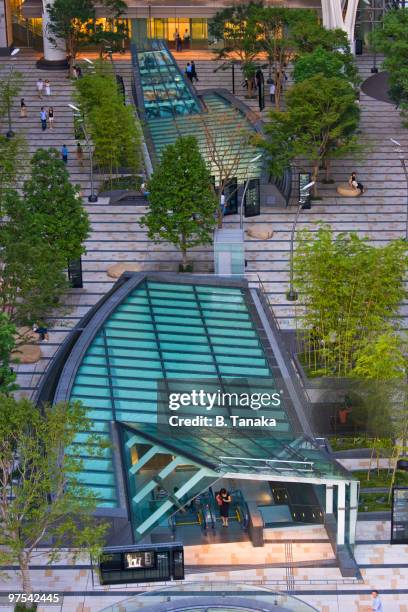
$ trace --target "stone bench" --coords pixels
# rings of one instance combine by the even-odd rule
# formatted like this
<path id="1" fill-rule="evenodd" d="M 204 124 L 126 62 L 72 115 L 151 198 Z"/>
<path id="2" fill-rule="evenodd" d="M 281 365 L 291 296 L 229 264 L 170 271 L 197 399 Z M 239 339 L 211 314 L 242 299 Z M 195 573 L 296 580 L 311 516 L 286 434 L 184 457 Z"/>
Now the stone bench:
<path id="1" fill-rule="evenodd" d="M 32 364 L 38 362 L 42 357 L 42 352 L 38 342 L 38 335 L 28 327 L 17 328 L 17 340 L 23 341 L 24 343 L 17 346 L 11 354 L 11 361 L 17 361 L 22 364 Z"/>
<path id="2" fill-rule="evenodd" d="M 348 184 L 340 184 L 337 188 L 337 193 L 342 196 L 345 197 L 357 197 L 361 194 L 360 190 L 357 190 L 352 187 Z"/>
<path id="3" fill-rule="evenodd" d="M 269 240 L 273 235 L 273 231 L 271 226 L 266 224 L 258 224 L 260 223 L 251 225 L 246 228 L 246 232 L 249 237 L 258 239 L 263 240 Z"/>
<path id="4" fill-rule="evenodd" d="M 143 270 L 143 263 L 131 263 L 121 262 L 111 265 L 107 270 L 107 274 L 110 278 L 117 279 L 125 272 L 139 272 Z"/>

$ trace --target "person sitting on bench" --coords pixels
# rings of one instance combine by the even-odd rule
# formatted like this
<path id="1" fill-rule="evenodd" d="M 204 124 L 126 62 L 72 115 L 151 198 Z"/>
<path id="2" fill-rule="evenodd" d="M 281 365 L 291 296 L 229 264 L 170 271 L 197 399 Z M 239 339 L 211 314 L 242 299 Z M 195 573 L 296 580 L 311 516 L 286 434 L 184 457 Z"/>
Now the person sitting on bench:
<path id="1" fill-rule="evenodd" d="M 358 181 L 357 178 L 356 172 L 352 172 L 348 182 L 349 184 L 354 190 L 359 192 L 359 195 L 363 194 L 365 191 L 363 184 Z"/>

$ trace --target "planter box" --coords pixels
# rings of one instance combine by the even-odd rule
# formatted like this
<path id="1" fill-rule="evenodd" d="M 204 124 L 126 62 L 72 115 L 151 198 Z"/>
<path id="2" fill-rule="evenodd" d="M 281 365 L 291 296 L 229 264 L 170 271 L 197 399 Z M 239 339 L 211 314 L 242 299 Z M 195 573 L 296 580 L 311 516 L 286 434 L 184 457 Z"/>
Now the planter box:
<path id="1" fill-rule="evenodd" d="M 354 382 L 347 378 L 326 376 L 309 378 L 306 373 L 297 354 L 295 352 L 292 357 L 295 367 L 301 380 L 303 386 L 307 393 L 312 404 L 321 403 L 332 403 L 336 404 L 343 401 L 345 393 L 350 389 L 350 385 Z"/>

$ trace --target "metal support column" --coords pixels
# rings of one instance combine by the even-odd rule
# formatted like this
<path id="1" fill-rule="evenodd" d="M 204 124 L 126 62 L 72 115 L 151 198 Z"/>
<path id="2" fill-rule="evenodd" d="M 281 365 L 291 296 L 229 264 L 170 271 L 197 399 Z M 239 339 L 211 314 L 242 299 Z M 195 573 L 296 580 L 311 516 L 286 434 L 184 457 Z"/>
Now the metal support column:
<path id="1" fill-rule="evenodd" d="M 337 510 L 337 546 L 345 545 L 345 503 L 346 483 L 338 483 Z"/>
<path id="2" fill-rule="evenodd" d="M 357 517 L 358 511 L 359 483 L 356 481 L 352 481 L 350 484 L 350 506 L 349 513 L 350 511 L 349 522 L 349 542 L 352 546 L 355 544 L 356 532 Z"/>
<path id="3" fill-rule="evenodd" d="M 326 514 L 332 514 L 333 512 L 333 485 L 326 485 L 326 499 L 325 510 Z"/>

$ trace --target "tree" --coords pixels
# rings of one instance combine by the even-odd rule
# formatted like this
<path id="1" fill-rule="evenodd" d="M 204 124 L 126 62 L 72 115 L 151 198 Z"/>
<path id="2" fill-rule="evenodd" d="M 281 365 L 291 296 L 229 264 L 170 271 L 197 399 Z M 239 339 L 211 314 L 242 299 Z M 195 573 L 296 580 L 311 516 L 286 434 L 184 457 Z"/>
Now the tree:
<path id="1" fill-rule="evenodd" d="M 17 386 L 15 385 L 16 375 L 10 366 L 10 357 L 15 345 L 16 328 L 10 321 L 6 313 L 0 312 L 0 393 L 7 395 L 16 390 Z"/>
<path id="2" fill-rule="evenodd" d="M 400 8 L 402 9 L 391 10 L 386 12 L 382 21 L 374 31 L 371 40 L 377 51 L 384 54 L 383 68 L 389 72 L 389 76 L 390 92 L 396 104 L 408 103 L 408 8 Z"/>
<path id="3" fill-rule="evenodd" d="M 252 98 L 253 88 L 253 79 L 256 71 L 255 60 L 261 49 L 257 35 L 256 24 L 251 17 L 253 9 L 262 8 L 263 2 L 253 2 L 252 0 L 247 4 L 240 4 L 218 11 L 209 24 L 209 33 L 223 45 L 218 51 L 218 58 L 228 58 L 231 62 L 237 57 L 240 61 L 243 74 L 248 83 L 248 96 Z"/>
<path id="4" fill-rule="evenodd" d="M 87 213 L 79 196 L 79 187 L 71 184 L 68 171 L 55 149 L 45 149 L 41 148 L 36 151 L 31 160 L 31 178 L 24 183 L 24 204 L 32 220 L 32 231 L 45 243 L 51 245 L 54 253 L 59 253 L 66 262 L 79 258 L 85 252 L 84 243 L 90 231 L 90 225 Z"/>
<path id="5" fill-rule="evenodd" d="M 101 35 L 101 25 L 96 22 L 96 15 L 95 0 L 56 0 L 51 4 L 47 4 L 47 10 L 50 20 L 48 26 L 48 37 L 51 43 L 57 45 L 64 41 L 66 53 L 69 59 L 71 77 L 76 57 L 80 48 L 87 45 L 100 43 Z M 114 23 L 125 13 L 127 6 L 123 0 L 104 0 L 102 3 L 108 18 Z M 124 29 L 120 27 L 117 31 L 118 36 L 126 34 Z"/>
<path id="6" fill-rule="evenodd" d="M 300 315 L 301 340 L 304 359 L 311 370 L 318 374 L 342 377 L 347 376 L 376 380 L 381 376 L 383 380 L 392 380 L 405 372 L 402 338 L 396 332 L 399 307 L 406 295 L 404 280 L 408 269 L 407 246 L 403 240 L 393 241 L 380 248 L 372 246 L 355 233 L 334 235 L 329 227 L 323 225 L 313 234 L 308 231 L 302 231 L 298 240 L 294 263 L 294 282 L 302 297 L 304 309 Z"/>
<path id="7" fill-rule="evenodd" d="M 250 18 L 253 23 L 252 29 L 255 33 L 261 50 L 267 52 L 270 70 L 270 76 L 273 76 L 273 80 L 275 85 L 275 100 L 276 108 L 279 109 L 285 76 L 289 62 L 293 60 L 294 52 L 294 45 L 291 36 L 291 30 L 294 24 L 301 22 L 308 21 L 312 16 L 311 12 L 303 9 L 298 9 L 279 7 L 274 7 L 256 6 L 251 10 Z"/>
<path id="8" fill-rule="evenodd" d="M 96 553 L 100 550 L 107 526 L 97 522 L 93 517 L 98 501 L 96 495 L 81 483 L 82 460 L 66 450 L 72 446 L 79 431 L 92 431 L 92 425 L 80 403 L 60 403 L 54 406 L 44 405 L 41 409 L 25 398 L 19 400 L 3 394 L 0 399 L 0 520 L 2 528 L 0 532 L 0 564 L 18 564 L 21 573 L 22 591 L 28 594 L 32 593 L 30 569 L 35 549 L 46 541 L 47 549 L 41 549 L 41 555 L 47 555 L 49 563 L 55 562 L 61 555 L 61 547 L 68 545 L 75 557 L 82 551 Z M 101 440 L 96 434 L 90 434 L 87 443 L 87 453 L 99 456 L 103 448 Z"/>
<path id="9" fill-rule="evenodd" d="M 212 189 L 210 173 L 199 151 L 195 136 L 179 137 L 175 143 L 166 147 L 163 152 L 160 163 L 155 170 L 148 184 L 149 198 L 149 212 L 141 218 L 141 225 L 147 227 L 149 238 L 157 242 L 164 240 L 170 242 L 182 252 L 182 269 L 187 270 L 187 250 L 195 246 L 211 243 L 217 208 L 217 200 Z"/>
<path id="10" fill-rule="evenodd" d="M 327 29 L 318 22 L 316 13 L 308 11 L 304 18 L 294 23 L 291 29 L 291 36 L 296 54 L 301 55 L 313 52 L 316 48 L 321 47 L 330 52 L 340 52 L 346 55 L 350 53 L 350 46 L 346 32 L 342 29 Z"/>
<path id="11" fill-rule="evenodd" d="M 236 111 L 227 112 L 222 116 L 210 112 L 197 116 L 197 121 L 205 136 L 205 153 L 210 165 L 211 174 L 214 178 L 218 191 L 219 199 L 223 192 L 226 198 L 224 205 L 228 205 L 228 199 L 235 195 L 233 191 L 225 194 L 226 188 L 231 180 L 238 177 L 243 161 L 243 156 L 245 155 L 254 133 L 249 130 L 244 117 L 237 109 Z M 222 212 L 220 204 L 217 211 L 218 227 L 222 228 Z M 220 121 L 223 126 L 223 130 L 219 129 Z"/>
<path id="12" fill-rule="evenodd" d="M 37 225 L 36 221 L 27 209 L 23 198 L 15 191 L 9 190 L 3 200 L 3 223 L 1 227 L 0 238 L 1 253 L 0 260 L 1 273 L 0 294 L 0 311 L 6 313 L 11 321 L 19 325 L 30 325 L 43 319 L 46 312 L 54 307 L 67 286 L 65 270 L 67 262 L 59 251 L 53 251 L 52 245 L 44 241 L 41 236 L 33 232 L 33 226 Z"/>
<path id="13" fill-rule="evenodd" d="M 9 190 L 14 188 L 17 181 L 22 176 L 26 161 L 26 144 L 24 140 L 21 136 L 17 135 L 10 139 L 0 134 L 0 216 L 3 216 L 3 200 Z"/>
<path id="14" fill-rule="evenodd" d="M 111 184 L 115 175 L 119 173 L 121 168 L 125 167 L 130 173 L 135 174 L 140 170 L 141 158 L 141 129 L 131 106 L 123 104 L 123 99 L 119 93 L 116 81 L 111 68 L 106 62 L 99 62 L 96 66 L 95 73 L 87 75 L 76 82 L 77 90 L 77 101 L 83 112 L 85 122 L 95 147 L 94 157 L 101 170 L 106 173 Z"/>
<path id="15" fill-rule="evenodd" d="M 352 83 L 353 85 L 357 85 L 360 81 L 354 61 L 348 61 L 348 57 L 343 53 L 336 51 L 328 51 L 322 47 L 318 47 L 313 51 L 301 56 L 295 61 L 293 75 L 295 82 L 298 83 L 314 77 L 316 74 L 320 74 L 327 78 L 336 77 L 341 78 Z"/>
<path id="16" fill-rule="evenodd" d="M 269 152 L 271 160 L 271 173 L 278 177 L 292 160 L 299 156 L 308 160 L 312 166 L 312 179 L 315 183 L 313 195 L 317 196 L 317 184 L 319 176 L 319 169 L 322 164 L 326 164 L 326 180 L 329 180 L 330 160 L 335 157 L 341 157 L 348 153 L 362 152 L 355 135 L 359 120 L 360 111 L 357 103 L 353 87 L 343 79 L 335 77 L 326 78 L 320 73 L 311 78 L 296 84 L 289 89 L 286 96 L 287 111 L 283 112 L 271 111 L 270 119 L 265 128 L 267 139 L 258 140 L 258 144 Z"/>
<path id="17" fill-rule="evenodd" d="M 0 118 L 2 118 L 6 115 L 8 116 L 9 126 L 11 122 L 11 111 L 16 97 L 20 94 L 23 82 L 23 74 L 20 72 L 13 69 L 13 66 L 6 74 L 1 76 L 0 81 Z"/>

